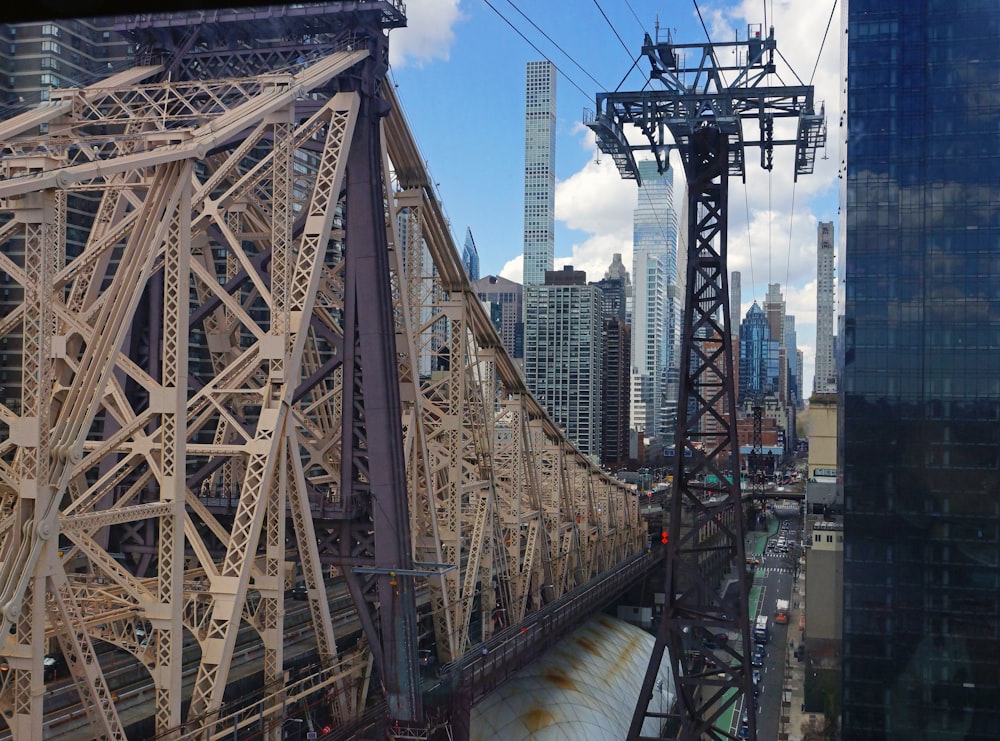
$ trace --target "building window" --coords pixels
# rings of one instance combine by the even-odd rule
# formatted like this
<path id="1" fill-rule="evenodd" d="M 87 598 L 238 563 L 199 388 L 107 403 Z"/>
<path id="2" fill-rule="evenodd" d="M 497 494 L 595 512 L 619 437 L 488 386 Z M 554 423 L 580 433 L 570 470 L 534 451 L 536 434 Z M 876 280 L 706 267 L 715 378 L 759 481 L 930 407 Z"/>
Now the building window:
<path id="1" fill-rule="evenodd" d="M 61 46 L 58 42 L 50 41 L 42 41 L 41 46 L 42 51 L 45 52 L 57 54 L 61 54 Z"/>
<path id="2" fill-rule="evenodd" d="M 42 26 L 42 36 L 48 36 L 59 37 L 61 33 L 61 29 L 57 25 L 51 24 L 46 24 Z"/>
<path id="3" fill-rule="evenodd" d="M 44 86 L 58 87 L 60 84 L 60 78 L 55 75 L 46 73 L 41 75 L 40 79 L 41 81 L 41 85 Z"/>

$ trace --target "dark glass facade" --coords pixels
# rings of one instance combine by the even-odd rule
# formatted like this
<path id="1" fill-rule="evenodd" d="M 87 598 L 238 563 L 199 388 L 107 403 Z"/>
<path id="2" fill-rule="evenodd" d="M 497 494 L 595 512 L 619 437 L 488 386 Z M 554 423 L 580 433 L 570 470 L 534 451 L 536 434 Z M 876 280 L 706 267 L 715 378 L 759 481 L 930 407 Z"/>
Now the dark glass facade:
<path id="1" fill-rule="evenodd" d="M 848 7 L 847 78 L 846 275 L 842 444 L 845 506 L 843 739 L 847 740 L 966 741 L 1000 738 L 1000 230 L 1000 2 L 993 0 L 851 0 Z"/>

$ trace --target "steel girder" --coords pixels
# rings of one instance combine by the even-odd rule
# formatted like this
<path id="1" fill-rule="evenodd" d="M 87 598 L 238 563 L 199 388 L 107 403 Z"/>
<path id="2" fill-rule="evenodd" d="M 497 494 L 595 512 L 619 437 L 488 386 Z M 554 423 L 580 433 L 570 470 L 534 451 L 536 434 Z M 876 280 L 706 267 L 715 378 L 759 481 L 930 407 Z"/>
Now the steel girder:
<path id="1" fill-rule="evenodd" d="M 8 517 L 3 522 L 3 627 L 15 626 L 2 651 L 10 669 L 0 697 L 0 708 L 17 738 L 42 737 L 41 660 L 48 636 L 58 638 L 91 718 L 95 737 L 124 737 L 91 642 L 97 638 L 130 650 L 150 668 L 156 689 L 157 730 L 181 732 L 181 646 L 187 632 L 203 649 L 188 723 L 200 729 L 220 710 L 237 631 L 244 620 L 258 628 L 264 649 L 266 680 L 281 680 L 286 511 L 291 514 L 310 591 L 320 655 L 343 685 L 351 673 L 338 664 L 312 525 L 298 431 L 316 425 L 308 405 L 292 403 L 301 381 L 335 350 L 313 330 L 317 300 L 337 251 L 333 228 L 359 108 L 358 95 L 336 95 L 305 121 L 294 114 L 298 98 L 368 56 L 358 52 L 331 56 L 296 76 L 178 86 L 121 84 L 71 93 L 48 114 L 50 137 L 5 139 L 3 208 L 9 215 L 0 265 L 24 294 L 15 322 L 5 323 L 5 337 L 22 337 L 20 410 L 1 406 L 0 468 Z M 151 521 L 157 536 L 152 580 L 141 578 L 109 553 L 107 533 L 118 525 Z M 126 354 L 138 305 L 159 294 L 157 363 L 144 366 Z M 226 477 L 239 490 L 238 506 L 228 526 L 211 515 L 203 502 Z M 84 241 L 67 253 L 67 201 L 79 212 L 85 196 L 97 204 Z M 158 124 L 145 114 L 178 106 Z M 340 694 L 343 713 L 356 712 L 349 699 Z M 292 171 L 298 159 L 310 159 L 305 172 Z M 364 663 L 354 662 L 355 685 Z M 6 130 L 24 130 L 15 119 Z M 149 638 L 138 641 L 139 624 Z"/>
<path id="2" fill-rule="evenodd" d="M 457 659 L 473 644 L 645 547 L 634 493 L 589 464 L 532 398 L 466 279 L 439 203 L 390 90 L 386 117 L 373 76 L 359 92 L 315 95 L 342 74 L 356 81 L 362 66 L 379 62 L 367 51 L 335 52 L 285 74 L 234 79 L 145 83 L 158 67 L 132 70 L 1 123 L 0 265 L 22 297 L 0 324 L 0 338 L 20 342 L 20 405 L 0 403 L 0 589 L 3 594 L 0 711 L 17 739 L 43 737 L 42 657 L 50 637 L 59 641 L 98 738 L 124 737 L 94 645 L 99 640 L 130 651 L 152 674 L 157 732 L 180 738 L 222 738 L 262 717 L 276 720 L 290 703 L 323 692 L 340 720 L 358 716 L 375 675 L 396 719 L 417 724 L 414 586 L 427 584 L 439 658 Z M 293 684 L 283 684 L 283 596 L 293 561 L 305 585 L 321 668 Z M 252 625 L 263 649 L 266 689 L 253 701 L 224 703 L 239 626 Z M 355 653 L 338 655 L 323 564 L 336 563 L 352 591 L 367 639 Z M 202 650 L 189 711 L 182 719 L 182 646 L 193 640 Z M 142 526 L 143 555 L 124 558 L 115 550 Z"/>
<path id="3" fill-rule="evenodd" d="M 644 537 L 638 526 L 638 502 L 617 482 L 593 467 L 567 440 L 530 395 L 467 280 L 446 223 L 408 131 L 394 106 L 386 120 L 390 156 L 400 190 L 397 195 L 399 241 L 403 245 L 406 303 L 418 381 L 412 403 L 404 403 L 411 510 L 417 562 L 438 565 L 428 569 L 432 622 L 440 661 L 453 661 L 497 630 L 519 622 L 530 611 L 557 598 L 641 548 Z"/>
<path id="4" fill-rule="evenodd" d="M 680 401 L 678 408 L 677 448 L 674 459 L 674 490 L 670 499 L 664 611 L 629 732 L 629 739 L 646 738 L 641 728 L 648 717 L 672 722 L 678 738 L 687 740 L 736 738 L 716 722 L 741 699 L 747 708 L 751 733 L 755 733 L 756 720 L 752 699 L 748 610 L 748 584 L 744 562 L 743 523 L 730 324 L 726 248 L 728 136 L 708 123 L 693 133 L 687 166 L 689 222 L 685 313 L 682 334 Z M 678 703 L 668 713 L 651 710 L 651 697 L 665 651 L 671 668 Z M 734 599 L 720 592 L 723 575 L 734 574 L 737 588 Z"/>
<path id="5" fill-rule="evenodd" d="M 727 262 L 728 176 L 745 176 L 744 147 L 760 147 L 762 168 L 771 169 L 774 145 L 795 145 L 795 175 L 811 172 L 816 148 L 825 141 L 825 117 L 815 112 L 812 86 L 771 86 L 766 84 L 775 67 L 773 31 L 768 37 L 727 44 L 694 44 L 654 43 L 647 34 L 642 52 L 650 61 L 649 90 L 597 94 L 597 114 L 586 114 L 585 123 L 595 131 L 601 149 L 613 157 L 622 177 L 639 179 L 634 151 L 652 151 L 661 172 L 669 168 L 668 153 L 676 148 L 684 165 L 688 188 L 687 272 L 673 491 L 670 496 L 664 613 L 630 728 L 629 739 L 641 738 L 645 720 L 671 721 L 669 731 L 686 740 L 734 738 L 728 729 L 716 726 L 717 719 L 742 698 L 748 711 L 751 736 L 756 738 L 756 718 L 751 698 L 750 639 L 735 398 Z M 653 686 L 667 650 L 678 700 L 668 714 L 650 711 Z M 775 139 L 775 119 L 797 118 L 795 137 Z M 737 588 L 735 600 L 719 593 L 721 579 L 727 572 L 734 574 Z M 637 127 L 649 144 L 633 145 L 625 136 L 625 125 Z M 743 122 L 755 120 L 761 135 L 755 142 L 744 139 Z M 736 64 L 720 63 L 719 48 L 736 52 Z M 730 84 L 723 75 L 726 71 L 737 73 Z"/>

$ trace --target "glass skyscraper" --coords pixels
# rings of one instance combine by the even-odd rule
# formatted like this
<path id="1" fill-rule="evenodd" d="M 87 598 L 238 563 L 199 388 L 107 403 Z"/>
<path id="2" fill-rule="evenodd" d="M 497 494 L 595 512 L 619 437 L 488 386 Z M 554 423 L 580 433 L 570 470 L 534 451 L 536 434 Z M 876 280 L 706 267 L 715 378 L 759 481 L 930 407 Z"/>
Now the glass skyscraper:
<path id="1" fill-rule="evenodd" d="M 477 248 L 470 228 L 467 228 L 461 259 L 470 282 L 479 281 L 480 261 Z"/>
<path id="2" fill-rule="evenodd" d="M 842 393 L 845 524 L 844 574 L 843 739 L 983 741 L 1000 737 L 1000 135 L 1000 4 L 995 0 L 851 0 L 847 12 L 847 109 L 845 359 Z"/>
<path id="3" fill-rule="evenodd" d="M 766 315 L 755 300 L 740 325 L 738 362 L 739 372 L 738 402 L 762 403 L 765 398 L 776 394 L 778 390 L 779 374 L 780 343 L 771 337 L 771 326 Z"/>
<path id="4" fill-rule="evenodd" d="M 633 294 L 632 315 L 631 424 L 648 437 L 672 435 L 676 420 L 677 389 L 682 300 L 677 284 L 677 218 L 673 205 L 673 169 L 659 174 L 656 161 L 638 162 L 641 184 L 633 220 Z"/>

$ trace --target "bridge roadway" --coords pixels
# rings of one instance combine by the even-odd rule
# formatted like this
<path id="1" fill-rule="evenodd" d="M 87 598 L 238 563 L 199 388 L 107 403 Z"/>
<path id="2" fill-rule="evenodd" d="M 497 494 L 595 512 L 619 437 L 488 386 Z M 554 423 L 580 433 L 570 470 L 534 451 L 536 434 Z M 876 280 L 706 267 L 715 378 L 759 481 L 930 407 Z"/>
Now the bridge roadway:
<path id="1" fill-rule="evenodd" d="M 646 574 L 662 557 L 662 550 L 655 549 L 629 559 L 558 600 L 539 609 L 521 623 L 496 634 L 457 661 L 442 667 L 438 680 L 425 694 L 428 713 L 432 716 L 452 715 L 454 722 L 459 720 L 454 710 L 460 706 L 466 723 L 472 705 L 585 621 L 587 617 L 604 608 Z M 152 717 L 154 688 L 148 672 L 118 648 L 98 654 L 129 738 L 146 738 L 140 727 Z M 53 741 L 77 741 L 90 727 L 70 677 L 48 683 L 44 727 L 45 739 Z M 286 611 L 285 649 L 286 665 L 300 663 L 315 652 L 315 639 L 308 631 L 308 606 L 304 603 Z M 240 631 L 230 679 L 239 682 L 262 672 L 263 651 L 254 629 L 245 625 Z M 331 613 L 338 636 L 349 636 L 361 630 L 349 594 L 338 584 L 331 599 Z M 378 719 L 384 715 L 384 705 L 379 704 L 369 709 L 358 723 L 338 729 L 322 738 L 348 740 L 374 727 Z M 192 642 L 185 646 L 184 695 L 189 698 L 197 671 L 197 646 Z M 418 596 L 418 606 L 428 603 L 425 589 Z M 12 738 L 6 728 L 0 732 L 0 741 Z"/>
<path id="2" fill-rule="evenodd" d="M 136 660 L 122 650 L 113 647 L 97 654 L 110 688 L 116 699 L 116 707 L 128 733 L 152 717 L 154 688 L 150 675 Z M 87 715 L 80 703 L 72 679 L 68 675 L 47 684 L 46 709 L 43 731 L 45 740 L 76 741 L 91 732 Z M 285 643 L 286 662 L 294 663 L 315 652 L 315 639 L 309 632 L 307 603 L 303 602 L 286 612 Z M 240 630 L 233 660 L 232 680 L 240 681 L 263 671 L 263 648 L 257 634 L 251 626 L 245 624 Z M 359 632 L 360 628 L 349 593 L 340 585 L 331 598 L 331 614 L 335 628 L 342 635 L 347 636 Z M 187 641 L 184 650 L 186 668 L 183 674 L 184 697 L 189 697 L 197 672 L 198 646 L 192 641 Z M 11 740 L 10 731 L 5 728 L 0 733 L 0 741 Z M 418 596 L 418 603 L 426 605 L 427 597 L 424 589 Z"/>

